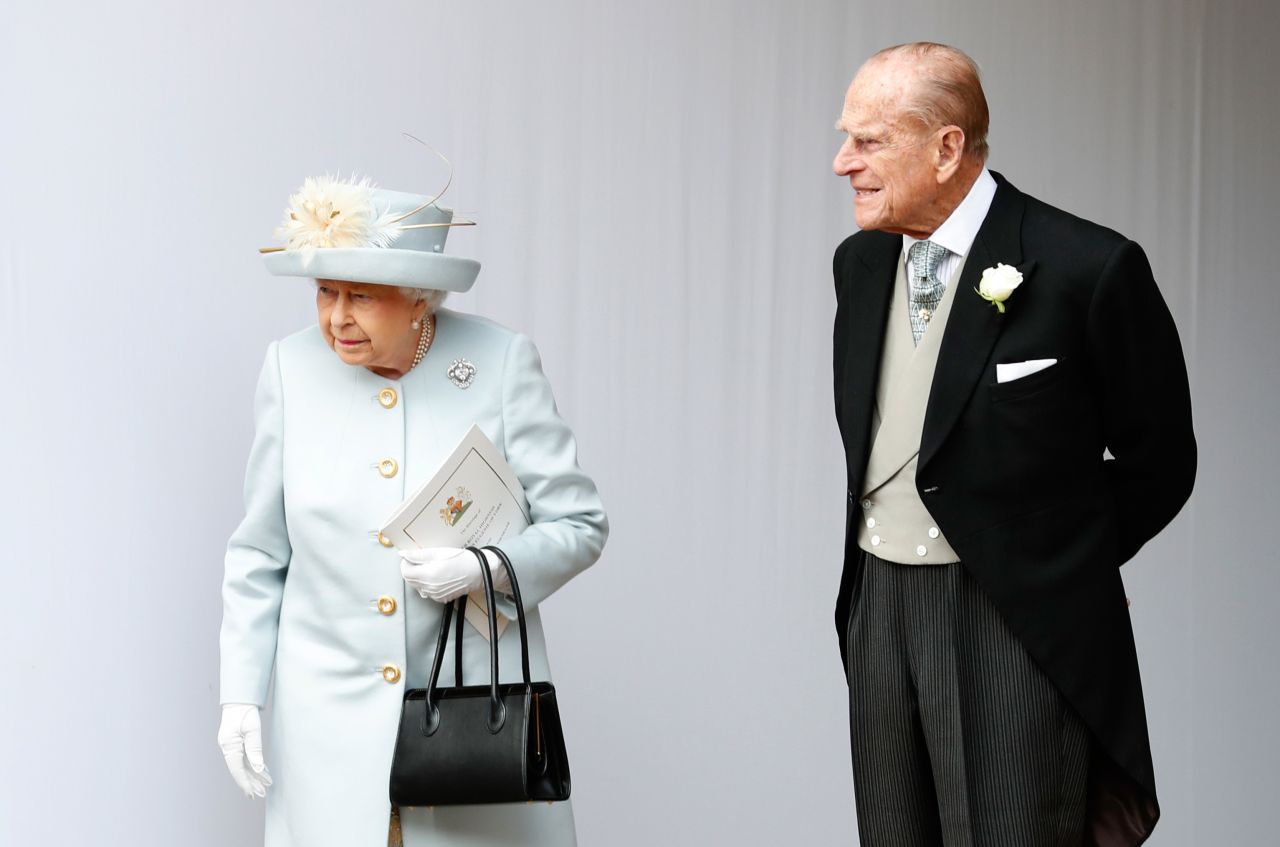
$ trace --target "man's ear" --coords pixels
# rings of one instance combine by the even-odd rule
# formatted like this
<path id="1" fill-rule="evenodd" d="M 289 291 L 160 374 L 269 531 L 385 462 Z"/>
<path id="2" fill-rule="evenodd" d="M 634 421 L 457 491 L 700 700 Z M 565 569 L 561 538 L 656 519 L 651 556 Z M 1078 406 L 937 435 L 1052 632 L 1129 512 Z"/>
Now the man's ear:
<path id="1" fill-rule="evenodd" d="M 956 173 L 962 161 L 965 147 L 965 136 L 963 130 L 957 126 L 952 125 L 942 129 L 935 150 L 937 159 L 935 164 L 938 182 L 945 183 Z"/>

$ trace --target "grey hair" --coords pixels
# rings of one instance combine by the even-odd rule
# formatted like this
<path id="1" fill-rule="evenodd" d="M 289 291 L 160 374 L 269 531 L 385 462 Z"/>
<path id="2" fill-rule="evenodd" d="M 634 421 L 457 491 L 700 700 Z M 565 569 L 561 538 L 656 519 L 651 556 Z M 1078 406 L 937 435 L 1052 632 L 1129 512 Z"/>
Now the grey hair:
<path id="1" fill-rule="evenodd" d="M 902 104 L 903 115 L 930 130 L 949 125 L 958 126 L 965 134 L 965 153 L 981 161 L 986 161 L 990 151 L 987 139 L 989 125 L 989 110 L 980 79 L 980 69 L 974 60 L 958 48 L 932 42 L 915 42 L 886 48 L 873 55 L 869 61 L 902 57 L 917 60 L 928 68 L 909 103 Z"/>
<path id="2" fill-rule="evenodd" d="M 400 291 L 413 302 L 426 301 L 429 312 L 434 312 L 441 306 L 447 297 L 449 292 L 436 289 L 425 289 L 408 286 L 401 286 Z"/>

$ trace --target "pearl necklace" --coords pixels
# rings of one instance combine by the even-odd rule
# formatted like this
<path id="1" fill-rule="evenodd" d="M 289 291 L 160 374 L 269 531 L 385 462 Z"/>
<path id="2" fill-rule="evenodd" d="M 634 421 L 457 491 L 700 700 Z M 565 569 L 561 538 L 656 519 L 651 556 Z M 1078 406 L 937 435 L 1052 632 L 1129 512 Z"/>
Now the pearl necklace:
<path id="1" fill-rule="evenodd" d="M 411 370 L 419 364 L 423 359 L 433 340 L 435 328 L 434 315 L 429 315 L 426 320 L 421 332 L 416 351 L 409 370 Z"/>

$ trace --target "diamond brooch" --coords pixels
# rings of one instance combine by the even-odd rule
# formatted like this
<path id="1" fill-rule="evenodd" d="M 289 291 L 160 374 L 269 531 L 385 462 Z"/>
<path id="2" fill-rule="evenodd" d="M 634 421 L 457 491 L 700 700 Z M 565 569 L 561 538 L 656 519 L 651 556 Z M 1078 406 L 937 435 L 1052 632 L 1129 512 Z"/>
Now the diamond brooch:
<path id="1" fill-rule="evenodd" d="M 446 373 L 451 382 L 460 389 L 468 389 L 473 382 L 477 372 L 475 365 L 467 359 L 461 358 L 453 361 Z"/>

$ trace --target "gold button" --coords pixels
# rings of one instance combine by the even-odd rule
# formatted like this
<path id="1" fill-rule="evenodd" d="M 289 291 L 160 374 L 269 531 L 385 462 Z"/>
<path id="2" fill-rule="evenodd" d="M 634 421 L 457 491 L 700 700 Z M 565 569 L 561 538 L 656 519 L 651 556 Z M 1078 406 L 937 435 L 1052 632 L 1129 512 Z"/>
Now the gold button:
<path id="1" fill-rule="evenodd" d="M 381 390 L 378 395 L 378 401 L 384 408 L 389 409 L 393 408 L 398 401 L 398 397 L 397 392 L 392 388 L 388 387 Z"/>
<path id="2" fill-rule="evenodd" d="M 388 595 L 383 595 L 378 598 L 377 605 L 378 611 L 385 616 L 389 616 L 395 613 L 397 606 L 396 600 L 392 597 Z"/>
<path id="3" fill-rule="evenodd" d="M 379 530 L 377 537 L 378 541 L 382 546 L 387 547 L 391 547 L 395 544 L 381 532 Z"/>
<path id="4" fill-rule="evenodd" d="M 379 473 L 385 478 L 391 478 L 395 476 L 398 471 L 398 463 L 392 458 L 385 458 L 380 461 L 378 465 Z"/>
<path id="5" fill-rule="evenodd" d="M 398 682 L 401 676 L 401 672 L 397 665 L 391 664 L 385 664 L 382 669 L 382 675 L 385 682 L 393 684 Z"/>

